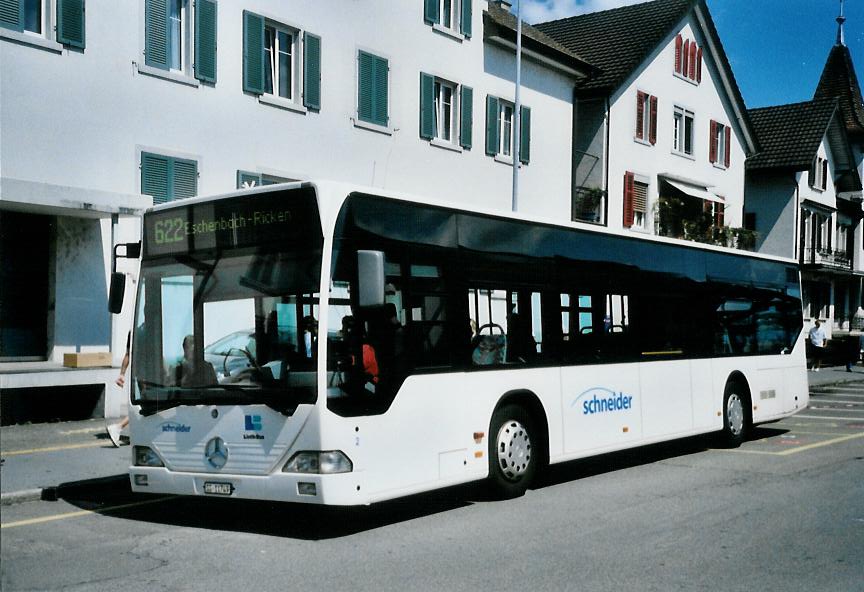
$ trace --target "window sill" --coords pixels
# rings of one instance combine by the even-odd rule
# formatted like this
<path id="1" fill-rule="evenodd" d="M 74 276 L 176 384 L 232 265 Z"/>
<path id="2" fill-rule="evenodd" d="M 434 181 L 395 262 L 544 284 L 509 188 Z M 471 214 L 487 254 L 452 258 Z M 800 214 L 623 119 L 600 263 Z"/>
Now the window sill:
<path id="1" fill-rule="evenodd" d="M 259 103 L 272 106 L 291 111 L 303 114 L 308 112 L 307 108 L 290 100 L 272 95 L 265 94 L 259 96 L 258 99 Z"/>
<path id="2" fill-rule="evenodd" d="M 395 131 L 393 128 L 364 121 L 352 117 L 351 119 L 354 126 L 356 128 L 364 129 L 385 135 L 392 136 Z"/>
<path id="3" fill-rule="evenodd" d="M 695 161 L 695 157 L 692 155 L 681 152 L 680 152 L 673 150 L 671 154 L 691 161 Z"/>
<path id="4" fill-rule="evenodd" d="M 52 52 L 52 53 L 61 54 L 64 47 L 63 45 L 54 41 L 41 36 L 14 31 L 0 27 L 0 39 L 4 39 L 37 48 Z"/>
<path id="5" fill-rule="evenodd" d="M 686 82 L 695 86 L 699 86 L 700 83 L 695 80 L 673 71 L 673 75 L 674 77 Z"/>
<path id="6" fill-rule="evenodd" d="M 461 43 L 467 39 L 462 34 L 438 24 L 433 24 L 432 29 L 433 31 L 442 35 L 453 39 Z"/>
<path id="7" fill-rule="evenodd" d="M 197 88 L 201 85 L 198 80 L 183 73 L 164 70 L 142 64 L 137 64 L 137 71 L 141 74 L 158 78 L 161 78 L 173 82 Z"/>
<path id="8" fill-rule="evenodd" d="M 647 140 L 636 137 L 634 137 L 634 142 L 648 147 L 652 147 L 654 144 Z"/>
<path id="9" fill-rule="evenodd" d="M 716 163 L 712 163 L 713 167 L 720 170 L 728 170 L 729 167 L 726 166 L 722 164 L 718 163 L 714 162 Z"/>
<path id="10" fill-rule="evenodd" d="M 501 163 L 506 165 L 513 166 L 513 160 L 512 156 L 504 156 L 500 154 L 496 154 L 493 161 Z"/>
<path id="11" fill-rule="evenodd" d="M 463 153 L 463 149 L 461 146 L 442 140 L 438 138 L 434 138 L 428 143 L 432 146 L 442 149 L 459 153 Z"/>

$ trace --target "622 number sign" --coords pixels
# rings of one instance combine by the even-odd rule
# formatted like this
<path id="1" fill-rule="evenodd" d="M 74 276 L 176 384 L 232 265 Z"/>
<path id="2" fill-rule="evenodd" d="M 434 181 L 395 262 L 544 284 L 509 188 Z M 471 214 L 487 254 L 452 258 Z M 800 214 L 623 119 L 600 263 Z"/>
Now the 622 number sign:
<path id="1" fill-rule="evenodd" d="M 154 242 L 158 245 L 176 243 L 184 240 L 186 236 L 186 224 L 183 218 L 178 217 L 156 221 L 154 225 Z"/>

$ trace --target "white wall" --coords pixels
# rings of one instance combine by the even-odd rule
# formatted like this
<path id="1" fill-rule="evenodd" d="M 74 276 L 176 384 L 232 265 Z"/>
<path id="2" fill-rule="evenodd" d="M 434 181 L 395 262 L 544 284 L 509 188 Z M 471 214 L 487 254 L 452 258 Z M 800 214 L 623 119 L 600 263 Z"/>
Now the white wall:
<path id="1" fill-rule="evenodd" d="M 657 174 L 670 173 L 705 183 L 715 193 L 725 198 L 725 225 L 735 227 L 742 226 L 745 151 L 742 133 L 720 81 L 716 63 L 692 18 L 688 17 L 681 27 L 671 32 L 666 38 L 613 96 L 610 112 L 609 201 L 609 226 L 621 228 L 623 221 L 623 184 L 625 172 L 629 171 L 652 178 L 649 190 L 649 211 L 658 198 Z M 679 32 L 686 39 L 694 39 L 704 52 L 701 83 L 697 85 L 674 75 L 675 37 Z M 635 141 L 637 90 L 658 97 L 657 143 L 652 146 Z M 694 112 L 694 151 L 692 159 L 673 153 L 673 113 L 676 105 Z M 730 168 L 724 169 L 709 162 L 709 145 L 710 123 L 712 119 L 732 127 Z M 648 229 L 653 229 L 653 219 L 649 212 Z"/>
<path id="2" fill-rule="evenodd" d="M 237 169 L 264 172 L 292 178 L 330 178 L 509 209 L 512 168 L 485 155 L 485 98 L 488 93 L 512 100 L 513 59 L 504 50 L 483 43 L 482 11 L 487 3 L 474 1 L 472 39 L 461 40 L 435 31 L 423 22 L 423 3 L 371 0 L 335 3 L 304 0 L 282 3 L 260 0 L 218 3 L 218 72 L 216 85 L 189 85 L 140 72 L 143 61 L 144 0 L 125 1 L 93 0 L 87 3 L 87 50 L 52 52 L 0 39 L 3 65 L 0 82 L 4 91 L 0 119 L 4 177 L 128 194 L 140 192 L 140 150 L 194 158 L 199 164 L 199 195 L 234 190 Z M 322 37 L 322 106 L 320 112 L 300 113 L 266 104 L 242 90 L 242 9 L 251 10 Z M 525 60 L 522 102 L 532 108 L 532 159 L 522 174 L 523 205 L 532 213 L 569 216 L 570 145 L 573 79 Z M 422 70 L 474 88 L 473 145 L 471 151 L 456 152 L 435 147 L 419 137 L 419 77 Z M 392 136 L 355 127 L 356 55 L 359 48 L 390 59 L 390 111 Z"/>
<path id="3" fill-rule="evenodd" d="M 104 213 L 130 206 L 141 189 L 140 155 L 143 150 L 198 161 L 198 195 L 233 191 L 238 169 L 297 179 L 329 178 L 505 210 L 511 207 L 512 167 L 485 155 L 485 107 L 487 93 L 513 101 L 515 61 L 511 50 L 483 42 L 483 0 L 474 0 L 471 39 L 442 34 L 424 23 L 422 1 L 357 0 L 348 2 L 246 0 L 218 2 L 217 84 L 198 84 L 190 67 L 184 75 L 166 76 L 144 66 L 144 0 L 88 0 L 86 16 L 86 49 L 81 51 L 50 43 L 23 43 L 5 30 L 0 31 L 0 161 L 1 199 L 36 208 L 55 208 L 63 229 L 88 225 L 85 243 L 58 242 L 55 293 L 57 309 L 51 323 L 57 346 L 48 355 L 58 361 L 66 351 L 110 348 L 116 365 L 122 360 L 136 286 L 137 263 L 120 260 L 118 270 L 127 274 L 126 307 L 106 333 L 111 243 L 139 240 L 138 222 L 120 217 L 119 225 L 67 217 L 82 215 L 83 203 L 96 200 Z M 532 110 L 531 161 L 521 171 L 521 211 L 569 220 L 573 78 L 525 58 L 521 101 Z M 317 112 L 280 108 L 242 91 L 243 9 L 322 37 L 321 109 Z M 421 71 L 473 88 L 473 147 L 469 150 L 444 150 L 419 137 L 419 83 Z M 390 135 L 354 126 L 357 90 L 356 59 L 359 48 L 390 59 Z"/>

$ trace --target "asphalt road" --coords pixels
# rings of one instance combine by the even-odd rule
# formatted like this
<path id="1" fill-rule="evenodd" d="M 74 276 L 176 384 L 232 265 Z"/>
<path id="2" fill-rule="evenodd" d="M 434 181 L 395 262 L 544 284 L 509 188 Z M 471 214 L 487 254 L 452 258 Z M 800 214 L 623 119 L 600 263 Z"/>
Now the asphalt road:
<path id="1" fill-rule="evenodd" d="M 463 487 L 358 509 L 334 509 L 234 500 L 132 496 L 122 477 L 61 486 L 58 501 L 40 501 L 2 506 L 0 586 L 4 592 L 23 590 L 257 590 L 616 590 L 703 590 L 864 591 L 864 382 L 813 389 L 810 408 L 791 418 L 759 429 L 739 450 L 714 449 L 709 438 L 690 439 L 553 467 L 540 485 L 518 500 L 486 501 L 475 488 Z M 11 451 L 4 439 L 4 455 Z"/>

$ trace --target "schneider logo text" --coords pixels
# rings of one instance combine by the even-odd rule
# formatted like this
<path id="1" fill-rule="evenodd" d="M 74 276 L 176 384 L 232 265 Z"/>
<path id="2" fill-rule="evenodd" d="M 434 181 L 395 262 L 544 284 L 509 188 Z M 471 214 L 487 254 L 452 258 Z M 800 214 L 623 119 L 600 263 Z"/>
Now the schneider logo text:
<path id="1" fill-rule="evenodd" d="M 598 387 L 594 387 L 584 392 L 575 399 L 572 405 L 574 408 L 581 401 L 583 415 L 628 410 L 632 408 L 632 403 L 633 397 L 622 392 L 617 392 L 607 389 Z"/>

